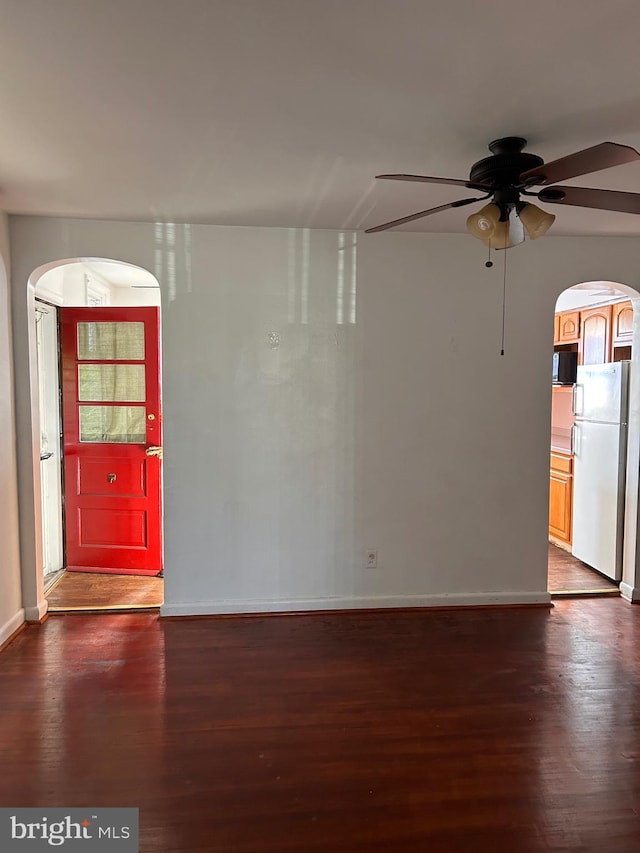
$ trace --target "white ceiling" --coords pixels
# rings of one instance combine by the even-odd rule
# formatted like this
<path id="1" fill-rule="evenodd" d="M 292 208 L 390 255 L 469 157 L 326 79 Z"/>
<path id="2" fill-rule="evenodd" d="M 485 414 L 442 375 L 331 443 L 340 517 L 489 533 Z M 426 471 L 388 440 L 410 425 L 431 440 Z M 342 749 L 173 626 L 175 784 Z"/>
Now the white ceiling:
<path id="1" fill-rule="evenodd" d="M 579 284 L 567 289 L 560 294 L 556 302 L 555 311 L 557 312 L 587 307 L 630 298 L 615 282 L 603 281 L 592 281 Z"/>
<path id="2" fill-rule="evenodd" d="M 57 294 L 62 298 L 61 304 L 72 305 L 87 305 L 86 285 L 97 284 L 98 288 L 102 286 L 119 289 L 138 290 L 139 304 L 156 304 L 157 300 L 146 291 L 159 290 L 159 282 L 150 272 L 134 265 L 119 261 L 88 258 L 84 258 L 76 261 L 55 262 L 43 266 L 30 277 L 36 289 L 36 295 L 46 298 L 52 293 Z M 148 298 L 153 299 L 153 303 L 146 302 Z"/>
<path id="3" fill-rule="evenodd" d="M 527 136 L 530 149 L 549 160 L 609 139 L 640 148 L 640 4 L 635 0 L 489 0 L 221 0 L 0 0 L 0 80 L 0 207 L 15 213 L 244 225 L 362 228 L 469 194 L 455 188 L 373 181 L 374 174 L 392 171 L 465 178 L 472 163 L 486 155 L 489 140 L 510 134 Z M 640 234 L 640 217 L 548 205 L 557 215 L 554 234 Z M 640 162 L 576 180 L 576 184 L 640 192 Z M 468 210 L 453 210 L 406 226 L 406 230 L 462 231 Z"/>
<path id="4" fill-rule="evenodd" d="M 116 287 L 138 288 L 145 289 L 159 288 L 159 283 L 153 274 L 144 269 L 128 263 L 110 260 L 84 259 L 81 263 L 82 267 L 88 272 Z"/>

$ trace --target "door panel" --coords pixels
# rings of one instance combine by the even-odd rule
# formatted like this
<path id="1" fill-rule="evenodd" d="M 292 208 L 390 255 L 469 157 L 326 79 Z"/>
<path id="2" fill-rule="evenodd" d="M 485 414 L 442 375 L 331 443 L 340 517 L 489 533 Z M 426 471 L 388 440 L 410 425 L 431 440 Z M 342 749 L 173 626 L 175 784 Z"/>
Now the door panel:
<path id="1" fill-rule="evenodd" d="M 91 495 L 140 497 L 146 495 L 146 459 L 125 467 L 119 466 L 119 474 L 112 470 L 115 466 L 111 457 L 96 458 L 81 460 L 78 466 L 78 494 L 83 495 Z M 116 474 L 115 480 L 111 475 Z"/>
<path id="2" fill-rule="evenodd" d="M 109 510 L 110 514 L 109 524 L 104 524 L 104 508 L 94 507 L 79 510 L 79 515 L 78 519 L 81 545 L 93 547 L 146 548 L 148 543 L 146 520 L 144 511 L 136 510 Z"/>
<path id="3" fill-rule="evenodd" d="M 68 570 L 139 574 L 158 574 L 162 569 L 161 540 L 161 457 L 145 454 L 148 446 L 161 446 L 161 425 L 159 367 L 159 316 L 157 308 L 61 308 L 61 342 L 63 373 L 64 444 L 67 518 L 66 530 Z"/>

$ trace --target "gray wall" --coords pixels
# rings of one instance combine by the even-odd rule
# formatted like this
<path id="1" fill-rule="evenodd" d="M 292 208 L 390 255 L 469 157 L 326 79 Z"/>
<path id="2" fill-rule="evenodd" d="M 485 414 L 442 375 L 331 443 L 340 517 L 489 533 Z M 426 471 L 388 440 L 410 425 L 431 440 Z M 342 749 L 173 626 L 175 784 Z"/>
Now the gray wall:
<path id="1" fill-rule="evenodd" d="M 632 238 L 547 238 L 509 251 L 505 357 L 500 356 L 502 258 L 487 271 L 484 247 L 467 235 L 357 234 L 325 231 L 183 226 L 16 217 L 11 220 L 16 351 L 19 386 L 21 509 L 26 531 L 37 513 L 32 506 L 31 414 L 28 390 L 28 277 L 39 264 L 66 257 L 93 256 L 133 262 L 155 273 L 162 287 L 166 584 L 165 614 L 390 605 L 546 601 L 546 567 L 552 317 L 557 296 L 564 288 L 585 280 L 609 279 L 633 286 L 640 284 L 640 242 Z M 32 565 L 38 553 L 24 536 L 23 559 Z M 628 554 L 625 579 L 634 587 L 635 557 Z M 378 568 L 365 568 L 367 549 L 378 549 Z"/>

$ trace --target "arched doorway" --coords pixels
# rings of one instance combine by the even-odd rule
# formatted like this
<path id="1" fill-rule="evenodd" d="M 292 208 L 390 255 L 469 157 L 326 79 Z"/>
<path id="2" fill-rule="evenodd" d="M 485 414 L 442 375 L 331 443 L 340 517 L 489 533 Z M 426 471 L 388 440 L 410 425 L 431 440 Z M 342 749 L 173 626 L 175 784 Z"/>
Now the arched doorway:
<path id="1" fill-rule="evenodd" d="M 35 298 L 36 381 L 38 392 L 39 451 L 42 560 L 42 582 L 50 610 L 120 609 L 161 605 L 163 599 L 161 534 L 162 509 L 159 447 L 161 443 L 159 344 L 160 289 L 157 280 L 148 270 L 109 259 L 77 258 L 48 264 L 35 270 L 30 279 Z"/>
<path id="2" fill-rule="evenodd" d="M 637 379 L 631 365 L 640 358 L 639 293 L 628 286 L 610 281 L 591 281 L 574 285 L 561 293 L 555 306 L 550 464 L 549 517 L 549 562 L 548 587 L 552 596 L 573 595 L 618 595 L 625 590 L 625 554 L 635 554 L 636 526 L 632 519 L 637 503 L 638 476 L 632 461 L 637 456 L 640 439 L 630 403 Z"/>

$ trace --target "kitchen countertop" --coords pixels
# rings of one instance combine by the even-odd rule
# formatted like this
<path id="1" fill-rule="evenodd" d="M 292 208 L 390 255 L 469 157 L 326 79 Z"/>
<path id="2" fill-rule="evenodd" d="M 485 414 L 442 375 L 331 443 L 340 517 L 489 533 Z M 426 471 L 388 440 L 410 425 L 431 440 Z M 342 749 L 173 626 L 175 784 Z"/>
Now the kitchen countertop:
<path id="1" fill-rule="evenodd" d="M 571 450 L 571 439 L 570 430 L 565 430 L 560 428 L 551 432 L 551 452 L 561 453 L 570 456 L 572 455 Z"/>

